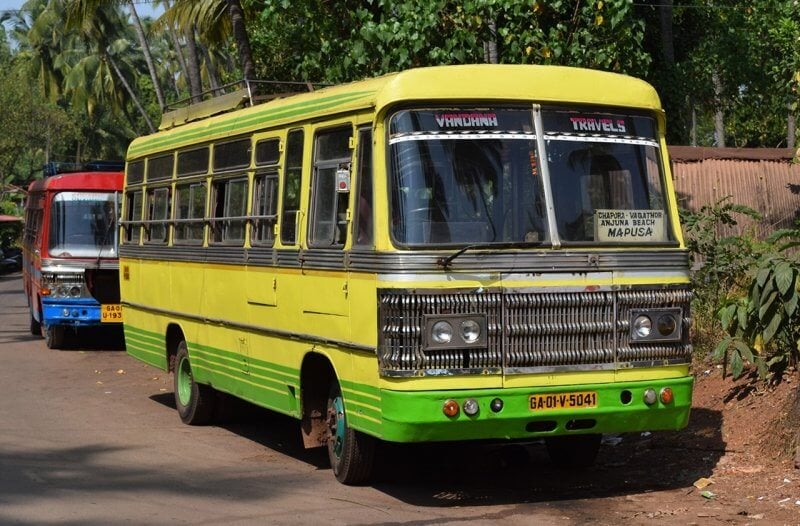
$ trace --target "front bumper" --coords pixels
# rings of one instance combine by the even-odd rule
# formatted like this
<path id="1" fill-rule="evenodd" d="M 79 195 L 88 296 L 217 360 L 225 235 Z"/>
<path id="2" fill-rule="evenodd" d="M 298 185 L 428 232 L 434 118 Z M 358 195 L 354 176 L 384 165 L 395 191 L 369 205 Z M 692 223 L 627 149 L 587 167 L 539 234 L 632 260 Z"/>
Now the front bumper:
<path id="1" fill-rule="evenodd" d="M 66 299 L 51 299 L 42 299 L 43 320 L 44 326 L 49 326 L 58 325 L 80 327 L 85 326 L 93 326 L 101 324 L 101 306 L 97 301 L 92 298 Z"/>
<path id="2" fill-rule="evenodd" d="M 365 426 L 364 431 L 380 435 L 382 439 L 397 442 L 414 442 L 501 439 L 522 439 L 573 434 L 634 432 L 660 430 L 677 430 L 687 426 L 691 405 L 693 377 L 687 376 L 678 378 L 616 383 L 570 385 L 571 386 L 412 392 L 383 390 L 381 394 L 381 431 Z M 530 394 L 587 392 L 597 393 L 597 406 L 592 408 L 543 410 L 535 411 L 530 408 Z M 443 412 L 444 403 L 450 399 L 456 400 L 461 408 L 468 397 L 479 403 L 479 413 L 474 416 L 467 416 L 462 409 L 457 416 L 447 417 Z M 659 400 L 653 405 L 646 405 L 643 398 L 646 389 L 653 388 L 658 394 L 664 386 L 672 389 L 674 396 L 672 403 L 664 404 Z M 503 410 L 494 413 L 490 408 L 490 402 L 496 398 L 503 400 Z"/>

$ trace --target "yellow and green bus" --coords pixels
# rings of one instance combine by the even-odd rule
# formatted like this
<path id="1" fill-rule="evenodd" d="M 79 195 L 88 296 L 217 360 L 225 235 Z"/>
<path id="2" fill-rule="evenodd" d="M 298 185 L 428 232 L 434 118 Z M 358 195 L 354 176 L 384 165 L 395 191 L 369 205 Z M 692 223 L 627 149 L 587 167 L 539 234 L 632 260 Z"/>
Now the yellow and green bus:
<path id="1" fill-rule="evenodd" d="M 664 136 L 665 116 L 652 86 L 628 76 L 574 68 L 521 65 L 465 65 L 422 68 L 281 98 L 211 116 L 188 108 L 165 119 L 160 132 L 133 140 L 128 152 L 120 254 L 121 289 L 127 350 L 134 357 L 174 374 L 176 408 L 185 424 L 203 424 L 213 419 L 217 390 L 299 419 L 306 447 L 327 447 L 335 477 L 345 484 L 368 481 L 378 440 L 400 443 L 475 440 L 544 440 L 554 463 L 579 467 L 595 460 L 602 434 L 683 428 L 688 422 L 692 394 L 688 256 L 681 234 Z"/>

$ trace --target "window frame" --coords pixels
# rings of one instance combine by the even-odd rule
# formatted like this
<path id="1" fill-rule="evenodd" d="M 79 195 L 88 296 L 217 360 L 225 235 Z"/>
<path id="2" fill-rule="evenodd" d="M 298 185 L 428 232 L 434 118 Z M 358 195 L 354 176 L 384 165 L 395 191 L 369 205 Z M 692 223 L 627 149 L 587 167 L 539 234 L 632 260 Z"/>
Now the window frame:
<path id="1" fill-rule="evenodd" d="M 183 181 L 175 185 L 175 210 L 173 222 L 173 245 L 202 245 L 205 240 L 205 232 L 208 191 L 206 180 L 204 179 L 198 179 Z M 201 213 L 199 217 L 194 217 L 193 212 L 194 195 L 197 188 L 202 188 L 203 192 L 203 200 Z M 183 190 L 189 190 L 188 205 L 188 209 L 189 217 L 179 217 L 181 210 L 181 205 L 180 201 Z M 200 224 L 200 237 L 198 238 L 183 236 L 183 230 L 185 227 L 187 233 L 191 231 L 191 227 Z"/>
<path id="2" fill-rule="evenodd" d="M 165 245 L 169 243 L 172 209 L 172 187 L 169 185 L 161 185 L 146 189 L 147 200 L 147 219 L 142 222 L 145 228 L 145 243 L 155 245 Z M 166 193 L 164 217 L 153 217 L 156 210 L 158 195 Z M 159 238 L 154 238 L 154 230 L 159 228 L 164 228 L 163 239 Z"/>
<path id="3" fill-rule="evenodd" d="M 353 151 L 354 129 L 351 121 L 338 125 L 316 130 L 314 134 L 314 149 L 313 153 L 311 187 L 307 233 L 307 243 L 310 248 L 333 248 L 342 249 L 347 242 L 349 221 L 348 214 L 350 205 L 351 187 L 345 192 L 337 191 L 337 172 L 346 165 L 347 171 L 351 172 L 353 161 Z M 348 132 L 347 141 L 347 156 L 333 156 L 320 159 L 320 141 L 323 137 L 335 135 L 342 132 Z M 320 213 L 321 209 L 320 200 L 324 198 L 323 192 L 327 192 L 324 187 L 328 182 L 333 195 L 330 208 L 331 213 L 329 217 L 323 219 Z M 324 231 L 321 227 L 326 224 L 330 224 L 330 236 L 326 237 L 320 236 Z M 332 180 L 328 180 L 322 173 L 332 170 Z"/>
<path id="4" fill-rule="evenodd" d="M 213 179 L 211 183 L 211 200 L 208 208 L 209 238 L 209 245 L 215 245 L 244 246 L 249 218 L 247 211 L 247 202 L 249 194 L 249 176 L 245 173 L 241 172 Z M 240 215 L 230 215 L 231 197 L 230 189 L 232 184 L 244 182 L 244 191 L 242 192 L 244 209 Z M 242 237 L 229 238 L 230 229 L 237 223 L 242 225 Z M 223 200 L 220 210 L 220 199 Z"/>

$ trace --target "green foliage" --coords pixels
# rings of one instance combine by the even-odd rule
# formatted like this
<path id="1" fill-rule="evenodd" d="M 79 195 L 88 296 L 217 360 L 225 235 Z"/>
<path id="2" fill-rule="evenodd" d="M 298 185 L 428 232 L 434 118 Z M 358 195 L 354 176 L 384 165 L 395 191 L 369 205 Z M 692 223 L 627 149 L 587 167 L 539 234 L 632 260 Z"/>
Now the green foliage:
<path id="1" fill-rule="evenodd" d="M 700 146 L 715 146 L 713 121 L 716 110 L 722 112 L 725 124 L 726 144 L 741 147 L 785 147 L 787 138 L 787 118 L 790 113 L 797 115 L 797 91 L 800 68 L 800 48 L 797 44 L 797 37 L 800 33 L 800 11 L 795 0 L 675 0 L 671 6 L 674 55 L 674 62 L 670 62 L 663 53 L 664 43 L 659 19 L 667 7 L 664 3 L 651 7 L 640 5 L 638 11 L 646 24 L 645 49 L 653 58 L 652 75 L 647 77 L 659 91 L 670 122 L 668 141 L 673 144 L 689 144 L 692 125 Z M 720 82 L 716 88 L 712 79 L 715 75 Z"/>
<path id="2" fill-rule="evenodd" d="M 762 246 L 749 236 L 723 235 L 724 230 L 737 225 L 741 218 L 759 219 L 759 214 L 750 208 L 732 203 L 727 196 L 712 205 L 703 206 L 697 213 L 681 209 L 681 220 L 684 227 L 685 238 L 693 270 L 692 281 L 694 296 L 692 307 L 693 316 L 692 339 L 695 350 L 702 355 L 710 352 L 725 335 L 716 316 L 718 310 L 729 298 L 746 285 L 747 273 L 759 256 Z"/>
<path id="3" fill-rule="evenodd" d="M 702 207 L 699 212 L 681 211 L 688 246 L 694 266 L 693 283 L 695 298 L 693 305 L 695 347 L 705 352 L 713 346 L 712 357 L 723 362 L 737 379 L 749 364 L 755 365 L 761 378 L 766 379 L 797 363 L 800 346 L 800 282 L 800 260 L 796 249 L 800 246 L 800 229 L 779 230 L 763 242 L 758 242 L 750 235 L 719 235 L 725 228 L 737 225 L 741 216 L 759 220 L 760 215 L 750 208 L 732 203 L 728 196 L 713 205 Z"/>
<path id="4" fill-rule="evenodd" d="M 733 377 L 739 377 L 742 373 L 746 362 L 757 365 L 760 378 L 767 379 L 771 373 L 779 373 L 789 366 L 797 364 L 800 348 L 800 319 L 798 281 L 800 270 L 797 259 L 783 254 L 783 249 L 774 254 L 766 255 L 753 269 L 747 295 L 730 299 L 718 312 L 719 319 L 727 334 L 715 350 L 714 356 L 718 359 L 724 359 L 727 353 Z"/>
<path id="5" fill-rule="evenodd" d="M 694 280 L 699 286 L 699 296 L 707 296 L 712 304 L 731 291 L 742 285 L 748 271 L 760 256 L 764 246 L 754 241 L 753 236 L 724 235 L 720 233 L 727 228 L 737 226 L 741 216 L 758 221 L 762 217 L 758 212 L 746 206 L 733 203 L 729 195 L 711 205 L 703 205 L 698 213 L 681 209 L 681 220 L 684 227 L 687 247 L 690 252 L 691 263 L 695 269 Z"/>
<path id="6" fill-rule="evenodd" d="M 626 0 L 613 0 L 593 2 L 478 0 L 420 2 L 413 0 L 328 1 L 324 0 L 265 0 L 246 4 L 261 9 L 260 16 L 250 24 L 251 41 L 261 77 L 336 82 L 352 80 L 420 66 L 488 62 L 488 44 L 494 44 L 499 63 L 531 63 L 579 66 L 643 75 L 650 64 L 649 55 L 643 51 L 644 22 L 636 17 L 631 3 Z"/>

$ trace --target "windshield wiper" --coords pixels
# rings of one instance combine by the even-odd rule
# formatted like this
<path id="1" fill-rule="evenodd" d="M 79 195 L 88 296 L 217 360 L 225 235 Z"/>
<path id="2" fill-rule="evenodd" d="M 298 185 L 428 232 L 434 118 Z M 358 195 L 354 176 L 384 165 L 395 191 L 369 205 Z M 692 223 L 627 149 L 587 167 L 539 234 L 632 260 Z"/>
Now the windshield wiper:
<path id="1" fill-rule="evenodd" d="M 516 242 L 494 243 L 487 243 L 469 244 L 459 249 L 455 252 L 445 257 L 441 257 L 436 260 L 437 265 L 447 269 L 454 260 L 469 250 L 478 249 L 509 248 L 528 248 L 541 246 L 547 241 L 534 241 L 532 242 Z"/>

